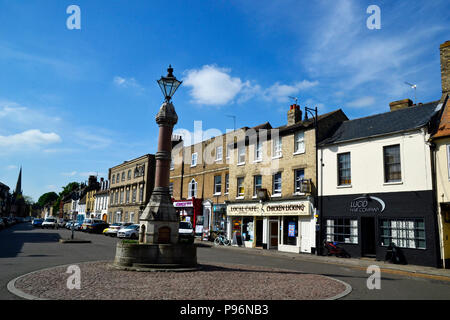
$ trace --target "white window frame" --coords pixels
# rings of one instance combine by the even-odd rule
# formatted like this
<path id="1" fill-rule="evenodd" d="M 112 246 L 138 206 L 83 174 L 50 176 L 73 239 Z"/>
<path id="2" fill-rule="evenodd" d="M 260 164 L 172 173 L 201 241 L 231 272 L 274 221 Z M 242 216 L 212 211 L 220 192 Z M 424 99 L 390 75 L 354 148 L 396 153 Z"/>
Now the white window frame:
<path id="1" fill-rule="evenodd" d="M 304 193 L 299 190 L 297 190 L 298 188 L 300 189 L 302 182 L 302 180 L 304 180 L 305 174 L 305 169 L 303 168 L 299 168 L 294 170 L 294 194 L 297 195 L 304 195 Z M 303 171 L 303 179 L 297 180 L 297 172 L 299 171 Z"/>
<path id="2" fill-rule="evenodd" d="M 262 154 L 263 148 L 262 143 L 263 142 L 259 141 L 254 145 L 255 150 L 254 157 L 254 162 L 258 162 L 262 161 Z"/>
<path id="3" fill-rule="evenodd" d="M 299 131 L 301 132 L 296 132 L 294 136 L 294 154 L 301 154 L 305 153 L 305 135 L 304 131 Z"/>
<path id="4" fill-rule="evenodd" d="M 220 175 L 216 175 L 218 176 L 214 176 L 214 195 L 221 195 L 222 189 L 222 176 Z M 217 177 L 220 178 L 220 183 L 217 183 L 216 180 Z M 220 190 L 218 193 L 217 188 L 219 185 Z"/>
<path id="5" fill-rule="evenodd" d="M 244 146 L 239 146 L 238 149 L 238 161 L 237 165 L 240 165 L 245 164 L 246 150 L 245 144 Z M 243 161 L 241 161 L 241 156 L 243 156 Z M 240 151 L 244 150 L 243 151 L 243 152 Z"/>
<path id="6" fill-rule="evenodd" d="M 197 197 L 197 189 L 198 183 L 194 180 L 196 179 L 192 179 L 189 183 L 188 188 L 188 198 Z"/>
<path id="7" fill-rule="evenodd" d="M 272 158 L 274 159 L 283 157 L 282 156 L 282 137 L 279 136 L 278 139 L 272 139 Z"/>
<path id="8" fill-rule="evenodd" d="M 257 197 L 256 178 L 256 177 L 260 177 L 261 179 L 261 185 L 260 183 L 259 187 L 262 188 L 262 175 L 254 175 L 253 178 L 253 188 L 254 192 L 253 197 L 255 198 Z"/>
<path id="9" fill-rule="evenodd" d="M 282 192 L 282 172 L 277 172 L 272 176 L 273 181 L 273 185 L 272 192 L 273 190 L 272 197 L 274 197 L 281 196 Z M 275 192 L 279 189 L 275 189 L 275 176 L 279 174 L 280 176 L 280 180 L 279 184 L 280 184 L 279 192 Z"/>
<path id="10" fill-rule="evenodd" d="M 197 152 L 196 152 L 192 154 L 191 159 L 191 167 L 193 167 L 197 166 L 198 154 Z"/>
<path id="11" fill-rule="evenodd" d="M 221 161 L 223 157 L 223 148 L 222 146 L 218 146 L 217 148 L 216 146 L 216 157 L 215 161 Z M 219 151 L 220 149 L 220 153 Z"/>
<path id="12" fill-rule="evenodd" d="M 229 174 L 226 174 L 225 177 L 225 191 L 224 189 L 225 193 L 223 194 L 227 195 L 229 192 Z"/>
<path id="13" fill-rule="evenodd" d="M 245 194 L 245 188 L 244 184 L 245 180 L 244 177 L 238 177 L 236 181 L 237 183 L 237 198 L 244 198 Z M 239 180 L 242 179 L 242 183 L 243 191 L 244 191 L 241 195 L 239 188 Z"/>

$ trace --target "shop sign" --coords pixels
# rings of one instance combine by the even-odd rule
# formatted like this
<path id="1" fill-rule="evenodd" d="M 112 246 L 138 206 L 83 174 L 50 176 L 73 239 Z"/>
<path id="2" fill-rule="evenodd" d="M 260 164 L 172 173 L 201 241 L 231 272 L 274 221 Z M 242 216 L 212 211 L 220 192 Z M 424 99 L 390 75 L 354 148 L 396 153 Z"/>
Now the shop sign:
<path id="1" fill-rule="evenodd" d="M 189 201 L 182 201 L 174 202 L 174 207 L 193 207 L 193 201 L 191 200 Z"/>
<path id="2" fill-rule="evenodd" d="M 263 215 L 277 216 L 286 215 L 309 215 L 310 213 L 309 207 L 309 202 L 305 201 L 297 202 L 274 203 L 270 203 L 263 205 L 262 212 L 263 210 Z"/>
<path id="3" fill-rule="evenodd" d="M 383 212 L 385 208 L 385 204 L 383 200 L 379 198 L 371 196 L 364 196 L 362 197 L 358 197 L 351 201 L 350 206 L 350 212 L 355 213 L 381 213 Z"/>
<path id="4" fill-rule="evenodd" d="M 302 215 L 310 215 L 309 205 L 309 201 L 301 201 L 299 202 L 270 202 L 262 205 L 260 204 L 245 204 L 227 205 L 227 216 L 267 216 Z"/>

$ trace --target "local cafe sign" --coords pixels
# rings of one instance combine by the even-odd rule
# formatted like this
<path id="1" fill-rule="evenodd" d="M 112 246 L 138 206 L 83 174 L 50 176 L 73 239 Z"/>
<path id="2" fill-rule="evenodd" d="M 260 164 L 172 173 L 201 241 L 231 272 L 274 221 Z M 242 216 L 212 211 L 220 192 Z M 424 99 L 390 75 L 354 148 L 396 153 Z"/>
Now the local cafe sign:
<path id="1" fill-rule="evenodd" d="M 350 212 L 355 213 L 379 213 L 383 212 L 385 208 L 385 204 L 383 200 L 377 197 L 371 196 L 364 196 L 356 198 L 350 202 Z"/>
<path id="2" fill-rule="evenodd" d="M 310 215 L 310 205 L 308 201 L 297 201 L 295 202 L 272 202 L 261 204 L 262 203 L 240 204 L 229 204 L 227 207 L 227 216 L 266 216 L 303 215 Z"/>

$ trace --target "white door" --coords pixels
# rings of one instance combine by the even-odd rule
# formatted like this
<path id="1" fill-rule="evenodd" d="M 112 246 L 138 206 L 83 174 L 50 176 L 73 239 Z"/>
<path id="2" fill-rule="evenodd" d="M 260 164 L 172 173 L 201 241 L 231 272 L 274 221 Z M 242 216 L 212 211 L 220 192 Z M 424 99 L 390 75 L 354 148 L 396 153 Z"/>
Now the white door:
<path id="1" fill-rule="evenodd" d="M 315 229 L 314 219 L 306 219 L 304 220 L 300 220 L 300 248 L 301 252 L 304 252 L 311 253 L 311 247 L 315 247 L 315 236 L 314 227 Z"/>

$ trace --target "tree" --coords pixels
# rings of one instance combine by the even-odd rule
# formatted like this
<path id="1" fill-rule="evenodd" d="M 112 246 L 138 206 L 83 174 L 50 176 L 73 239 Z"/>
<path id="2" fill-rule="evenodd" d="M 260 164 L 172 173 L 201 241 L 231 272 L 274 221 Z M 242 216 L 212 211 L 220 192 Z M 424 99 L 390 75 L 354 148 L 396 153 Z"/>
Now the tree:
<path id="1" fill-rule="evenodd" d="M 53 204 L 58 198 L 58 194 L 54 192 L 47 192 L 49 193 L 45 193 L 39 197 L 38 202 L 37 202 L 41 208 L 42 208 L 49 205 L 53 205 Z"/>

